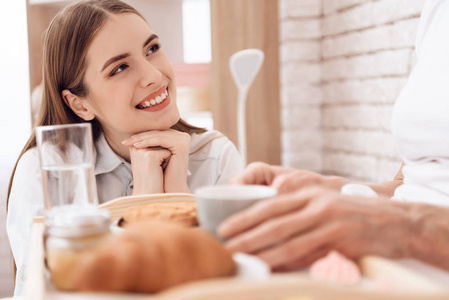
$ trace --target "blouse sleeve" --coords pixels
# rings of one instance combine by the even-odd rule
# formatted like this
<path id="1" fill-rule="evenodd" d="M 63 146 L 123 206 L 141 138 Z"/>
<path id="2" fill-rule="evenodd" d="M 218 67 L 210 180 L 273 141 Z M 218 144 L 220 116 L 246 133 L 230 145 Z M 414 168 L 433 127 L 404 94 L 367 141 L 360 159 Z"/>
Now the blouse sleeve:
<path id="1" fill-rule="evenodd" d="M 41 171 L 39 165 L 39 158 L 35 148 L 26 152 L 20 159 L 16 169 L 9 199 L 6 228 L 15 263 L 17 268 L 16 281 L 14 295 L 19 297 L 23 292 L 23 286 L 26 272 L 25 268 L 27 257 L 33 217 L 43 215 L 43 195 L 41 179 Z"/>
<path id="2" fill-rule="evenodd" d="M 218 161 L 218 166 L 219 170 L 216 184 L 227 184 L 230 179 L 234 176 L 243 171 L 244 167 L 242 158 L 240 154 L 234 145 L 229 139 L 225 137 L 226 140 L 223 145 L 222 150 L 220 153 Z"/>

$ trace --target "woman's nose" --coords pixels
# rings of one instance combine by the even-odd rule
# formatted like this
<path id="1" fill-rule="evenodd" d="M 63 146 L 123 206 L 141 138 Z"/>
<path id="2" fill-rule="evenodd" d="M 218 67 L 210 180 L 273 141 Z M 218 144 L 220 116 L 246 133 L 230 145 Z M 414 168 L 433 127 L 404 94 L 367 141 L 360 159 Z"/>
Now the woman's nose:
<path id="1" fill-rule="evenodd" d="M 153 84 L 156 84 L 161 80 L 162 74 L 153 64 L 145 59 L 140 63 L 139 70 L 140 68 L 140 82 L 143 87 L 146 87 Z"/>

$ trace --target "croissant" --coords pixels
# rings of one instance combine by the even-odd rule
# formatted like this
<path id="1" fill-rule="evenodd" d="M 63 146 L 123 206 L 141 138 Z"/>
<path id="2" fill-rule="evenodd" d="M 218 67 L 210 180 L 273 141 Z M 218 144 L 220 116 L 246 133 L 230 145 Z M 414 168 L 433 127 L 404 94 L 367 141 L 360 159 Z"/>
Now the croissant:
<path id="1" fill-rule="evenodd" d="M 165 221 L 145 221 L 130 224 L 126 231 L 118 235 L 112 235 L 106 239 L 94 249 L 80 252 L 76 260 L 69 264 L 53 264 L 56 268 L 61 265 L 66 270 L 53 270 L 52 274 L 58 274 L 59 278 L 52 279 L 56 286 L 60 282 L 59 287 L 71 290 L 86 291 L 125 292 L 135 292 L 154 293 L 175 285 L 191 281 L 233 275 L 237 269 L 231 254 L 214 238 L 200 229 L 191 229 Z"/>

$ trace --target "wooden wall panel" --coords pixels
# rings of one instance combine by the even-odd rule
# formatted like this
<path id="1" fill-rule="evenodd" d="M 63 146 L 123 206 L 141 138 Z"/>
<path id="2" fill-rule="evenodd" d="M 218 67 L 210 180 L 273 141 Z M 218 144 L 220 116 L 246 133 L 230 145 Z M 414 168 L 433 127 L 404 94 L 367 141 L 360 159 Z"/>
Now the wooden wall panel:
<path id="1" fill-rule="evenodd" d="M 42 79 L 42 60 L 43 50 L 42 52 L 43 45 L 44 33 L 49 24 L 60 8 L 58 5 L 54 4 L 46 6 L 36 5 L 28 5 L 27 7 L 28 31 L 29 53 L 30 75 L 30 91 L 32 92 L 37 85 L 41 83 Z"/>
<path id="2" fill-rule="evenodd" d="M 248 93 L 247 108 L 247 136 L 248 162 L 257 161 L 262 161 L 273 164 L 280 164 L 280 131 L 279 116 L 280 112 L 279 73 L 278 0 L 211 0 L 211 23 L 212 45 L 211 80 L 211 103 L 214 120 L 214 127 L 224 133 L 237 145 L 237 126 L 236 117 L 237 89 L 229 71 L 229 58 L 235 52 L 248 48 L 258 48 L 265 52 L 265 60 L 263 65 Z"/>

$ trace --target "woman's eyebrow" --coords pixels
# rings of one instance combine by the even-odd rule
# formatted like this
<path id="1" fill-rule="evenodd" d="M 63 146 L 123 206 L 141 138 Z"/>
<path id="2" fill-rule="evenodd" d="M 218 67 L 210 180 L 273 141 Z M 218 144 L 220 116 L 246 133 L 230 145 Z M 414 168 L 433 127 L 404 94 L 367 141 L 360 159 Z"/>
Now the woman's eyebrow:
<path id="1" fill-rule="evenodd" d="M 129 52 L 124 54 L 121 54 L 113 57 L 106 61 L 101 70 L 102 73 L 110 64 L 130 56 Z M 159 38 L 156 34 L 152 34 L 145 42 L 143 45 L 143 47 L 147 46 L 152 40 Z"/>
<path id="2" fill-rule="evenodd" d="M 143 45 L 143 47 L 147 46 L 152 40 L 160 38 L 155 34 L 152 34 L 145 42 Z"/>
<path id="3" fill-rule="evenodd" d="M 125 58 L 131 55 L 128 53 L 124 53 L 126 54 L 121 54 L 113 57 L 106 61 L 106 62 L 103 66 L 101 70 L 102 73 L 106 67 L 107 68 L 110 64 L 111 64 L 115 62 Z"/>

